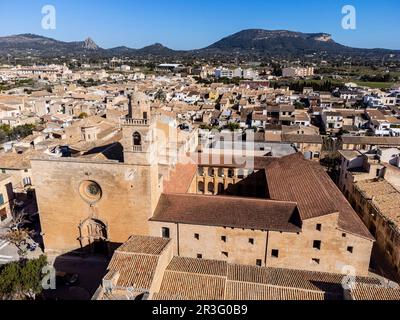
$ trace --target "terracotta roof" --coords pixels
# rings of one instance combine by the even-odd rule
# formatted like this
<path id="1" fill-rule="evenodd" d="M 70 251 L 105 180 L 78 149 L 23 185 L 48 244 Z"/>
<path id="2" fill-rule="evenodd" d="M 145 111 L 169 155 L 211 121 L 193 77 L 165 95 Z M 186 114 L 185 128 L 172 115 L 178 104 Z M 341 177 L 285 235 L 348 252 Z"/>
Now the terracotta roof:
<path id="1" fill-rule="evenodd" d="M 168 180 L 164 184 L 164 193 L 186 193 L 188 190 L 197 170 L 197 166 L 193 164 L 178 164 L 175 169 L 170 176 Z"/>
<path id="2" fill-rule="evenodd" d="M 311 161 L 305 160 L 301 152 L 275 160 L 266 167 L 266 175 L 269 194 L 271 199 L 279 201 L 289 201 L 297 203 L 298 209 L 302 220 L 314 218 L 333 213 L 339 213 L 339 227 L 348 232 L 373 240 L 373 238 L 367 229 L 338 188 L 320 165 Z"/>
<path id="3" fill-rule="evenodd" d="M 167 268 L 164 274 L 160 291 L 154 294 L 153 300 L 262 300 L 314 300 L 337 299 L 343 298 L 343 292 L 342 281 L 344 276 L 339 274 L 262 267 L 226 264 L 226 262 L 178 257 L 174 257 Z M 357 277 L 355 282 L 370 285 L 380 285 L 380 280 L 376 278 L 363 277 Z"/>
<path id="4" fill-rule="evenodd" d="M 378 145 L 389 145 L 400 146 L 400 137 L 388 137 L 366 136 L 342 136 L 341 139 L 343 144 L 364 144 L 369 145 L 367 144 Z"/>
<path id="5" fill-rule="evenodd" d="M 394 223 L 395 227 L 400 230 L 400 192 L 396 189 L 388 182 L 385 180 L 367 180 L 363 181 L 360 181 L 355 184 L 355 187 L 361 191 L 365 196 L 365 198 L 370 200 L 373 204 L 380 212 L 384 217 Z"/>
<path id="6" fill-rule="evenodd" d="M 300 290 L 301 289 L 284 288 L 272 286 L 253 283 L 239 282 L 232 281 L 228 281 L 226 287 L 226 293 L 225 300 L 252 300 L 250 301 L 258 300 L 265 300 L 269 301 L 276 300 L 280 301 L 289 300 L 325 300 L 325 292 L 316 292 Z"/>
<path id="7" fill-rule="evenodd" d="M 20 154 L 12 152 L 2 153 L 0 155 L 0 168 L 3 169 L 21 170 L 30 169 L 31 167 L 30 160 L 31 158 L 41 154 L 42 153 L 34 150 L 28 150 Z"/>
<path id="8" fill-rule="evenodd" d="M 376 300 L 382 300 L 386 301 L 391 300 L 400 300 L 400 288 L 393 288 L 374 285 L 360 284 L 355 284 L 350 291 L 351 298 L 354 300 L 367 300 L 371 301 Z"/>
<path id="9" fill-rule="evenodd" d="M 150 221 L 171 222 L 198 225 L 203 225 L 239 228 L 293 232 L 301 232 L 298 219 L 296 205 L 295 203 L 245 198 L 221 196 L 210 196 L 186 194 L 181 194 L 169 195 L 163 194 L 161 197 L 154 215 Z M 218 211 L 218 215 L 214 214 Z"/>
<path id="10" fill-rule="evenodd" d="M 295 288 L 312 291 L 328 291 L 332 293 L 341 294 L 342 290 L 342 285 L 343 275 L 339 274 L 289 269 L 275 268 L 262 268 L 254 266 L 236 265 L 228 265 L 228 280 L 253 283 L 265 284 L 288 288 Z M 379 280 L 375 278 L 363 277 L 356 277 L 357 282 L 372 284 L 380 284 Z"/>
<path id="11" fill-rule="evenodd" d="M 167 270 L 171 271 L 192 273 L 196 273 L 208 275 L 223 276 L 227 276 L 228 268 L 228 264 L 224 261 L 215 260 L 197 259 L 188 258 L 180 257 L 174 257 L 167 268 Z"/>
<path id="12" fill-rule="evenodd" d="M 319 135 L 313 135 L 293 134 L 283 134 L 282 137 L 282 141 L 296 143 L 305 143 L 322 144 L 323 142 L 323 140 L 321 136 Z"/>
<path id="13" fill-rule="evenodd" d="M 106 280 L 110 280 L 117 270 L 119 277 L 116 286 L 126 288 L 130 287 L 138 289 L 142 289 L 146 290 L 150 289 L 158 262 L 158 256 L 135 254 L 130 254 L 119 252 L 115 252 L 110 263 L 108 268 L 109 272 L 104 278 Z"/>
<path id="14" fill-rule="evenodd" d="M 170 239 L 158 238 L 160 237 L 137 236 L 133 236 L 119 248 L 118 248 L 116 252 L 137 253 L 153 255 L 158 255 L 162 253 L 166 246 L 170 243 Z"/>
<path id="15" fill-rule="evenodd" d="M 225 291 L 226 278 L 217 276 L 210 276 L 206 275 L 185 273 L 166 271 L 164 275 L 160 290 L 163 294 L 172 295 L 175 297 L 179 297 L 184 300 L 223 300 Z"/>
<path id="16" fill-rule="evenodd" d="M 104 279 L 105 280 L 111 280 L 117 273 L 118 277 L 116 286 L 120 288 L 132 288 L 140 290 L 149 290 L 153 282 L 153 280 L 158 263 L 159 257 L 170 242 L 170 240 L 162 238 L 138 236 L 132 236 L 128 241 L 115 251 L 108 267 L 108 272 Z"/>

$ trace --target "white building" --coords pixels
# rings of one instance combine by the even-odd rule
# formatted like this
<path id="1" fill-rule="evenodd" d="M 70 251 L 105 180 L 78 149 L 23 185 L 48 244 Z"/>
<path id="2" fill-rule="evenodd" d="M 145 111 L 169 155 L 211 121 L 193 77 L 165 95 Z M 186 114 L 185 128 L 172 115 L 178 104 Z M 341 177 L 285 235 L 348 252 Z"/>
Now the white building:
<path id="1" fill-rule="evenodd" d="M 285 77 L 309 77 L 314 75 L 314 68 L 312 67 L 308 67 L 302 68 L 298 67 L 294 68 L 292 67 L 288 67 L 290 68 L 284 68 L 282 72 L 282 76 Z"/>

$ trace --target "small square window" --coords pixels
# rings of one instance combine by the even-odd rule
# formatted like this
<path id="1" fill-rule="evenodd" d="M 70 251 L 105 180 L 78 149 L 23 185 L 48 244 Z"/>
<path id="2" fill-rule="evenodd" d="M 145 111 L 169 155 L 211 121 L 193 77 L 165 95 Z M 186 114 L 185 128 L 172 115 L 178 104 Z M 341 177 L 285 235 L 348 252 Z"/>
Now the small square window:
<path id="1" fill-rule="evenodd" d="M 225 236 L 221 236 L 221 241 L 226 242 L 227 242 L 227 237 Z"/>
<path id="2" fill-rule="evenodd" d="M 256 265 L 260 267 L 262 266 L 262 260 L 261 259 L 257 259 L 256 261 Z"/>
<path id="3" fill-rule="evenodd" d="M 320 259 L 313 258 L 312 261 L 313 264 L 319 265 L 320 263 Z"/>
<path id="4" fill-rule="evenodd" d="M 321 224 L 317 224 L 316 226 L 316 230 L 318 231 L 322 231 L 322 225 Z"/>
<path id="5" fill-rule="evenodd" d="M 347 250 L 349 253 L 353 253 L 354 249 L 354 247 L 350 246 L 349 247 L 348 245 Z"/>
<path id="6" fill-rule="evenodd" d="M 229 257 L 229 253 L 227 252 L 221 252 L 222 255 L 228 258 Z"/>
<path id="7" fill-rule="evenodd" d="M 194 236 L 195 239 L 199 240 L 200 236 L 199 234 L 195 233 Z"/>
<path id="8" fill-rule="evenodd" d="M 197 259 L 202 259 L 203 257 L 203 255 L 201 254 L 197 254 Z"/>
<path id="9" fill-rule="evenodd" d="M 165 227 L 163 227 L 162 230 L 162 237 L 165 238 L 170 238 L 170 229 Z"/>
<path id="10" fill-rule="evenodd" d="M 249 243 L 252 245 L 254 245 L 254 239 L 253 238 L 249 238 Z"/>
<path id="11" fill-rule="evenodd" d="M 346 233 L 342 233 L 342 237 L 345 238 L 346 238 L 347 234 L 346 236 Z"/>
<path id="12" fill-rule="evenodd" d="M 275 258 L 278 258 L 279 256 L 279 250 L 275 249 L 273 249 L 271 253 L 271 256 Z"/>
<path id="13" fill-rule="evenodd" d="M 319 250 L 321 250 L 321 241 L 317 240 L 316 239 L 313 243 L 313 248 Z"/>

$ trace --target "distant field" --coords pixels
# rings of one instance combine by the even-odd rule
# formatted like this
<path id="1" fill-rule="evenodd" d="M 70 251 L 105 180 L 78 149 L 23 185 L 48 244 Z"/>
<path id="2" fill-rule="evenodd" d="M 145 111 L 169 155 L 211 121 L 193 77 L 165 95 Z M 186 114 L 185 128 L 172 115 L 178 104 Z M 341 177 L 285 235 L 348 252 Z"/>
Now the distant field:
<path id="1" fill-rule="evenodd" d="M 368 82 L 356 81 L 354 82 L 361 86 L 364 86 L 372 88 L 381 89 L 387 89 L 392 87 L 395 83 L 393 82 Z"/>

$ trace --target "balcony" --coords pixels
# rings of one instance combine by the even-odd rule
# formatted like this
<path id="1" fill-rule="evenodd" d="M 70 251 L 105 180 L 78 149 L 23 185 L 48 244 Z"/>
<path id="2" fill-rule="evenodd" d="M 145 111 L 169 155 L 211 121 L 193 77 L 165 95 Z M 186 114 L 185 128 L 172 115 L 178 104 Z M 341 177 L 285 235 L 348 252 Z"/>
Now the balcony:
<path id="1" fill-rule="evenodd" d="M 133 145 L 133 152 L 143 152 L 143 147 L 139 145 L 135 145 L 134 147 Z"/>
<path id="2" fill-rule="evenodd" d="M 122 118 L 121 121 L 123 125 L 141 126 L 148 126 L 152 123 L 151 119 L 136 119 L 126 118 Z"/>

